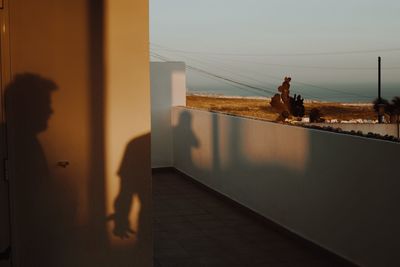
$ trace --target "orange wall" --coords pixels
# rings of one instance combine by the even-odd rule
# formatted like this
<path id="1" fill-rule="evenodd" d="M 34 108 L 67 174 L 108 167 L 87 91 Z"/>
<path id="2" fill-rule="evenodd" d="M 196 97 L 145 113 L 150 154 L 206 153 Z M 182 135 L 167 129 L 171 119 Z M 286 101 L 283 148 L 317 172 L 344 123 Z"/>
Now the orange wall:
<path id="1" fill-rule="evenodd" d="M 148 244 L 152 243 L 150 204 L 151 199 L 150 190 L 151 179 L 150 164 L 150 86 L 148 38 L 148 1 L 114 0 L 107 0 L 105 11 L 105 61 L 107 62 L 105 70 L 106 84 L 105 96 L 106 184 L 106 199 L 107 203 L 106 210 L 111 213 L 115 208 L 114 198 L 121 193 L 120 179 L 122 185 L 132 193 L 131 206 L 132 212 L 128 215 L 133 231 L 138 233 L 137 237 L 123 240 L 112 234 L 112 224 L 108 224 L 108 237 L 111 243 L 118 247 L 141 246 L 142 243 Z M 146 266 L 150 263 L 142 261 L 138 266 Z"/>
<path id="2" fill-rule="evenodd" d="M 15 256 L 18 266 L 30 266 L 37 261 L 42 266 L 152 266 L 151 202 L 150 145 L 148 137 L 150 132 L 150 103 L 148 53 L 148 15 L 147 0 L 132 1 L 112 0 L 97 1 L 93 0 L 37 0 L 15 0 L 10 3 L 11 78 L 18 74 L 31 73 L 20 77 L 23 81 L 17 84 L 14 79 L 8 86 L 8 90 L 22 85 L 28 90 L 39 90 L 41 85 L 55 84 L 57 88 L 51 95 L 52 113 L 45 128 L 35 134 L 22 129 L 28 127 L 15 118 L 21 118 L 21 109 L 32 104 L 30 118 L 38 118 L 41 107 L 46 106 L 40 94 L 29 95 L 29 105 L 22 105 L 21 96 L 12 102 L 8 111 L 8 117 L 12 165 L 14 178 L 12 183 Z M 39 245 L 49 256 L 44 260 L 39 250 L 34 256 L 29 253 L 32 249 L 24 244 L 31 240 L 42 241 Z M 134 232 L 122 241 L 121 233 L 128 233 L 126 219 Z M 57 165 L 61 161 L 66 161 L 70 164 L 65 168 Z M 29 82 L 29 75 L 34 76 L 38 84 Z M 141 164 L 128 164 L 133 160 Z M 28 224 L 34 225 L 29 231 Z"/>

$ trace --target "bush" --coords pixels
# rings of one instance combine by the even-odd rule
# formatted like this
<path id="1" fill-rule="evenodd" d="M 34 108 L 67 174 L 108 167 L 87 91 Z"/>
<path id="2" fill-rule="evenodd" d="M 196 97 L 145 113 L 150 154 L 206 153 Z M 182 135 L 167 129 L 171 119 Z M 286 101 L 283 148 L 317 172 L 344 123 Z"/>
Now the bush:
<path id="1" fill-rule="evenodd" d="M 284 105 L 281 100 L 281 96 L 279 94 L 275 94 L 271 99 L 270 105 L 271 103 L 272 108 L 279 112 L 281 112 L 285 109 L 284 106 Z"/>
<path id="2" fill-rule="evenodd" d="M 322 115 L 322 114 L 319 109 L 315 108 L 311 109 L 309 117 L 310 118 L 310 122 L 312 123 L 316 123 L 323 122 Z"/>
<path id="3" fill-rule="evenodd" d="M 299 95 L 295 96 L 297 95 L 295 93 L 294 97 L 290 97 L 290 111 L 293 116 L 298 117 L 303 117 L 305 113 L 304 103 L 304 99 Z"/>

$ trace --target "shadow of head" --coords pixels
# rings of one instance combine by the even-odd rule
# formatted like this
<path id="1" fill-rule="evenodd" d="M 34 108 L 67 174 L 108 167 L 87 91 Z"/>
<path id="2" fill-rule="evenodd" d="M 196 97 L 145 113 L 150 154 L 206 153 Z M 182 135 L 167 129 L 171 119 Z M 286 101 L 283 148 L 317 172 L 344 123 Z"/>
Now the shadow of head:
<path id="1" fill-rule="evenodd" d="M 35 74 L 29 73 L 25 73 L 21 74 L 17 74 L 12 81 L 6 88 L 5 96 L 7 103 L 7 109 L 13 118 L 15 118 L 14 126 L 18 130 L 33 133 L 38 133 L 47 129 L 47 124 L 50 117 L 53 112 L 51 105 L 51 93 L 57 89 L 57 85 L 52 81 Z"/>
<path id="2" fill-rule="evenodd" d="M 178 131 L 184 134 L 184 138 L 181 140 L 185 145 L 188 148 L 192 147 L 196 148 L 199 147 L 199 141 L 195 134 L 193 130 L 192 124 L 192 114 L 188 111 L 185 110 L 180 113 L 179 118 L 178 124 L 176 125 L 176 129 L 180 129 Z"/>
<path id="3" fill-rule="evenodd" d="M 191 128 L 192 122 L 192 117 L 191 113 L 187 111 L 183 111 L 180 115 L 179 117 L 178 126 L 184 128 Z"/>

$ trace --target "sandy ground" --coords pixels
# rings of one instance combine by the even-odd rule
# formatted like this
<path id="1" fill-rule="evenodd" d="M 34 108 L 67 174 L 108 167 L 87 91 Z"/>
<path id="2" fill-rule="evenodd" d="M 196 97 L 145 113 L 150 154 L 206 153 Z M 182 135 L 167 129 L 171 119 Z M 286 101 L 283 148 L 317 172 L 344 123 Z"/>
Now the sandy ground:
<path id="1" fill-rule="evenodd" d="M 275 122 L 279 115 L 273 111 L 270 104 L 270 100 L 266 99 L 248 98 L 241 98 L 219 97 L 208 96 L 188 95 L 187 98 L 187 106 L 189 107 L 230 114 L 256 118 Z M 376 114 L 373 109 L 372 105 L 368 104 L 346 103 L 322 102 L 309 102 L 305 101 L 306 117 L 308 117 L 309 113 L 312 108 L 318 108 L 322 113 L 325 119 L 351 120 L 355 119 L 374 120 L 376 119 Z"/>

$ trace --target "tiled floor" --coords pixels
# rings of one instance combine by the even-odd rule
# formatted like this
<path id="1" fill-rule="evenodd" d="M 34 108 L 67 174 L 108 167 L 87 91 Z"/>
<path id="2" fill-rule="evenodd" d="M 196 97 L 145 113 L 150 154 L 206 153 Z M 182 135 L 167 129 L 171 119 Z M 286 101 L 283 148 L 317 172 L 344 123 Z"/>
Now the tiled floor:
<path id="1" fill-rule="evenodd" d="M 154 267 L 167 267 L 174 266 L 178 267 L 217 266 L 248 266 L 255 267 L 259 266 L 288 267 L 316 267 L 349 266 L 324 253 L 276 231 L 267 224 L 211 192 L 196 184 L 172 170 L 153 173 L 154 225 Z"/>

